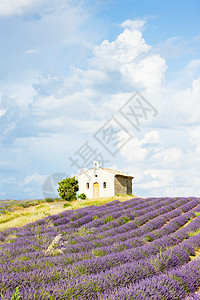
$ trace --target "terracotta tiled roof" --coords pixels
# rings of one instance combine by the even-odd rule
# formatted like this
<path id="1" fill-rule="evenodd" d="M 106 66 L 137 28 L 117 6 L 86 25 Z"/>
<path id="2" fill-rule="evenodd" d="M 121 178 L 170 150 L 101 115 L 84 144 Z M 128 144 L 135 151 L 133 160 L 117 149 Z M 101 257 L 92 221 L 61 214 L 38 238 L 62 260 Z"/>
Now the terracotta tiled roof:
<path id="1" fill-rule="evenodd" d="M 99 168 L 105 171 L 109 172 L 116 175 L 120 175 L 132 178 L 134 178 L 134 177 L 125 173 L 120 171 L 107 168 L 101 168 L 101 167 Z M 77 175 L 78 176 L 83 174 L 89 171 L 89 170 L 87 170 Z M 90 170 L 91 170 L 95 168 L 91 168 Z"/>
<path id="2" fill-rule="evenodd" d="M 134 178 L 134 177 L 123 172 L 118 170 L 115 170 L 107 168 L 100 168 L 111 173 L 112 173 L 116 175 L 120 175 L 128 177 Z"/>

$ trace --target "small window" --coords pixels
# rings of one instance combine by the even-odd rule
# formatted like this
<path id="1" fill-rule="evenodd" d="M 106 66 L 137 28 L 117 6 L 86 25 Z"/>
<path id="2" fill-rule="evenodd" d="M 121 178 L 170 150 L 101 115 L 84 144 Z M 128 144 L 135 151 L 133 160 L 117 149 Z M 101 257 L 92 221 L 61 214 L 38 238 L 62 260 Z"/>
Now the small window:
<path id="1" fill-rule="evenodd" d="M 89 189 L 89 183 L 86 184 L 87 189 Z"/>
<path id="2" fill-rule="evenodd" d="M 103 182 L 103 188 L 106 188 L 106 182 Z"/>

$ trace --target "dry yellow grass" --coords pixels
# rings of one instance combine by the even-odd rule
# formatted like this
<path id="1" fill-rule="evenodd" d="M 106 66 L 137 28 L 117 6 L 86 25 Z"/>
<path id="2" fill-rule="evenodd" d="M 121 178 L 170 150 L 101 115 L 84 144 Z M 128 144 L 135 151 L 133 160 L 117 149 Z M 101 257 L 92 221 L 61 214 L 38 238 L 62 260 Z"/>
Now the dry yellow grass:
<path id="1" fill-rule="evenodd" d="M 40 219 L 44 218 L 44 217 L 60 213 L 66 210 L 72 209 L 76 209 L 90 205 L 101 205 L 116 199 L 120 201 L 125 201 L 134 197 L 135 196 L 127 196 L 129 195 L 123 196 L 117 196 L 109 198 L 96 198 L 78 201 L 78 200 L 70 202 L 69 201 L 70 206 L 64 207 L 64 204 L 67 204 L 68 202 L 64 201 L 59 201 L 47 203 L 47 202 L 33 206 L 25 208 L 14 207 L 15 210 L 4 215 L 0 215 L 0 231 L 1 231 L 7 228 L 18 227 L 22 226 Z"/>

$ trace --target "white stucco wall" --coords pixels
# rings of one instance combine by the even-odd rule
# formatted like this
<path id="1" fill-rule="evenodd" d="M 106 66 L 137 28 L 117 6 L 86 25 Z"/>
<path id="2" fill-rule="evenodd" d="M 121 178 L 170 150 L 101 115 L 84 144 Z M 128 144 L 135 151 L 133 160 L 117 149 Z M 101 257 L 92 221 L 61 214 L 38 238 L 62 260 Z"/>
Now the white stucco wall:
<path id="1" fill-rule="evenodd" d="M 109 197 L 114 196 L 114 174 L 111 173 L 101 169 L 102 168 L 97 168 L 99 169 L 91 169 L 84 173 L 77 176 L 79 184 L 79 194 L 84 193 L 86 194 L 87 198 L 93 198 L 93 185 L 95 182 L 99 183 L 99 197 Z M 106 188 L 103 187 L 103 182 L 106 182 Z M 87 189 L 87 183 L 89 183 L 89 189 Z M 94 176 L 97 175 L 97 177 Z"/>

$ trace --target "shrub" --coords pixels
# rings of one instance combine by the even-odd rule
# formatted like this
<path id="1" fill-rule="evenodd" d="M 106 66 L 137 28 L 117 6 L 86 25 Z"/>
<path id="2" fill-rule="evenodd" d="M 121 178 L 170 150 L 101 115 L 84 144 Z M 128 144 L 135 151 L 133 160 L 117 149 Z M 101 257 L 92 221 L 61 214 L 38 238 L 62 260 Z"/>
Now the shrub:
<path id="1" fill-rule="evenodd" d="M 18 206 L 25 208 L 29 207 L 28 206 L 28 204 L 24 203 L 20 203 Z"/>
<path id="2" fill-rule="evenodd" d="M 52 198 L 45 198 L 45 201 L 49 203 L 52 202 L 54 202 L 56 200 Z"/>
<path id="3" fill-rule="evenodd" d="M 78 194 L 78 198 L 82 200 L 84 200 L 88 197 L 83 193 L 82 192 L 79 196 Z"/>
<path id="4" fill-rule="evenodd" d="M 71 204 L 69 203 L 64 203 L 63 207 L 65 208 L 71 206 Z"/>

